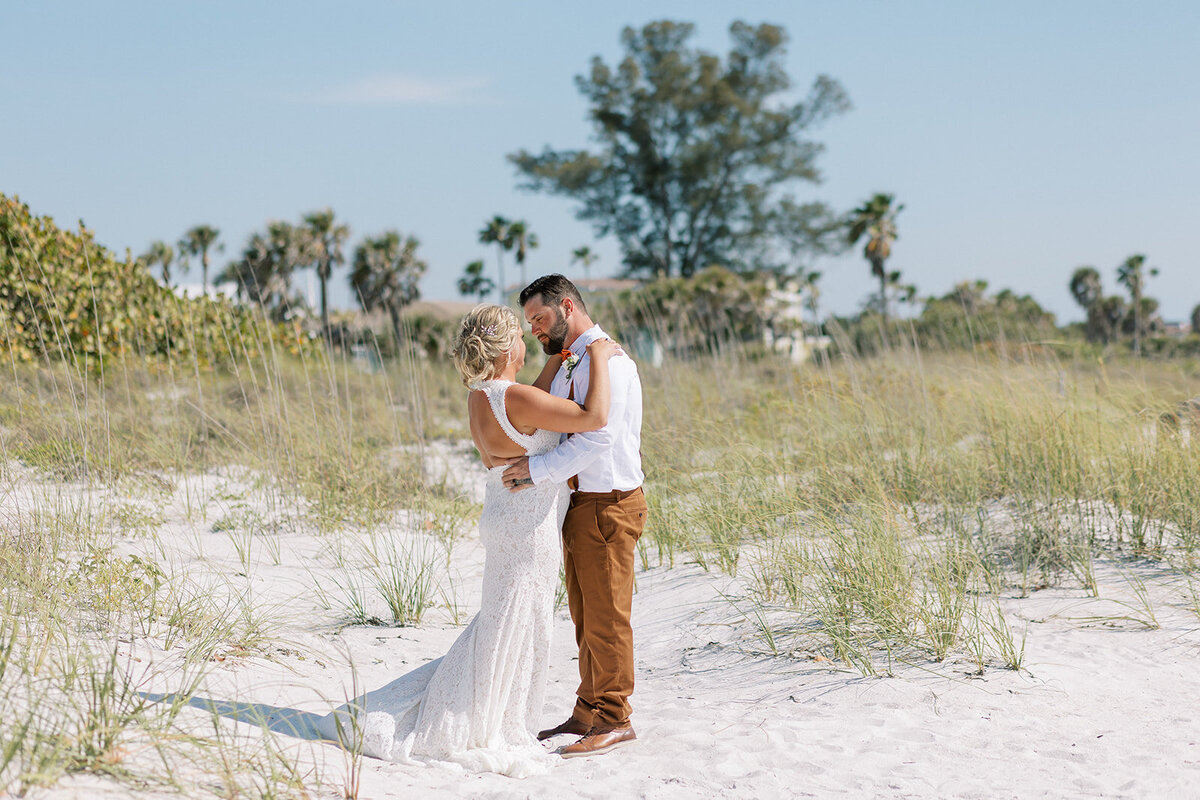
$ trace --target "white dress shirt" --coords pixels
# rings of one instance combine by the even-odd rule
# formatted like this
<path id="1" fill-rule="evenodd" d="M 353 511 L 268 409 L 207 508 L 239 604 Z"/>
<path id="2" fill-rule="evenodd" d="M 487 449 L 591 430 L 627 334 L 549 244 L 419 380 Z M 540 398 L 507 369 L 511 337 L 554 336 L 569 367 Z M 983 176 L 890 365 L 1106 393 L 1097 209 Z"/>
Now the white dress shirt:
<path id="1" fill-rule="evenodd" d="M 613 356 L 608 362 L 611 390 L 611 402 L 607 425 L 600 430 L 565 436 L 553 451 L 528 458 L 530 475 L 535 484 L 567 481 L 571 476 L 579 475 L 579 491 L 590 492 L 628 491 L 640 487 L 644 479 L 640 455 L 640 434 L 642 418 L 642 399 L 640 381 L 635 362 L 625 354 Z M 585 348 L 593 341 L 608 336 L 595 324 L 572 343 L 570 350 L 580 357 L 568 380 L 565 362 L 556 374 L 551 384 L 551 394 L 565 399 L 574 385 L 573 399 L 580 403 L 586 398 L 590 382 L 590 359 Z"/>

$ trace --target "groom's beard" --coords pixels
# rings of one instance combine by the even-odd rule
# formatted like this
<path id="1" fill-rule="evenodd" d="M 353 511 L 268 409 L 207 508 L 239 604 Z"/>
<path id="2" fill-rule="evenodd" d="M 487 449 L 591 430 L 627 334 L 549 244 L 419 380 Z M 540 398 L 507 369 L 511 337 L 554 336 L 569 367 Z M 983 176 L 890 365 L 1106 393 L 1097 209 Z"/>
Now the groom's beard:
<path id="1" fill-rule="evenodd" d="M 569 332 L 569 328 L 563 316 L 557 316 L 555 322 L 546 332 L 547 337 L 546 341 L 542 344 L 542 348 L 545 354 L 550 355 L 558 355 L 565 347 L 565 340 Z"/>

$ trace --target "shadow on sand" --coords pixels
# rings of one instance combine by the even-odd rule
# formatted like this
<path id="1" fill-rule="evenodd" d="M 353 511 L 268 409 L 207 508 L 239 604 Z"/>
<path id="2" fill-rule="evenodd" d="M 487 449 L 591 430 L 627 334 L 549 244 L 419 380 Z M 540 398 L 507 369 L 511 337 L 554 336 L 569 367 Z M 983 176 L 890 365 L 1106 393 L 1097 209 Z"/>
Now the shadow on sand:
<path id="1" fill-rule="evenodd" d="M 186 704 L 220 716 L 264 728 L 273 732 L 312 741 L 325 741 L 340 745 L 338 737 L 329 735 L 322 727 L 322 721 L 329 725 L 328 719 L 324 716 L 287 707 L 277 707 L 265 704 L 243 703 L 216 700 L 193 696 L 186 699 Z M 151 702 L 176 703 L 184 699 L 180 695 L 138 692 L 142 697 Z"/>

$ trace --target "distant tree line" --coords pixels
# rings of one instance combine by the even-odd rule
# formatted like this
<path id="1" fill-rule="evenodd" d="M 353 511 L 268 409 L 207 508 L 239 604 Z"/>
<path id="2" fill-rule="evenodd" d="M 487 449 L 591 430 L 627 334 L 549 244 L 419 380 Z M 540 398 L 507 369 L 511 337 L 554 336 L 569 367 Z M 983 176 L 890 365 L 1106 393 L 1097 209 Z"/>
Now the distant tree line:
<path id="1" fill-rule="evenodd" d="M 292 284 L 298 270 L 312 268 L 319 284 L 319 308 L 322 334 L 330 341 L 333 334 L 329 313 L 328 286 L 335 272 L 346 266 L 350 226 L 337 220 L 331 208 L 305 214 L 299 222 L 271 221 L 264 230 L 252 233 L 239 255 L 220 271 L 215 281 L 234 284 L 237 300 L 259 306 L 268 318 L 282 322 L 309 311 L 307 299 Z M 364 238 L 352 249 L 348 282 L 361 308 L 366 312 L 381 311 L 388 314 L 397 343 L 401 338 L 400 312 L 420 297 L 419 282 L 428 266 L 418 254 L 419 240 L 392 230 Z M 210 253 L 223 251 L 219 230 L 209 225 L 198 225 L 185 232 L 174 247 L 162 241 L 152 242 L 140 259 L 148 267 L 159 266 L 164 284 L 172 283 L 172 265 L 178 264 L 185 273 L 192 259 L 199 259 L 202 271 L 202 292 L 209 293 Z"/>

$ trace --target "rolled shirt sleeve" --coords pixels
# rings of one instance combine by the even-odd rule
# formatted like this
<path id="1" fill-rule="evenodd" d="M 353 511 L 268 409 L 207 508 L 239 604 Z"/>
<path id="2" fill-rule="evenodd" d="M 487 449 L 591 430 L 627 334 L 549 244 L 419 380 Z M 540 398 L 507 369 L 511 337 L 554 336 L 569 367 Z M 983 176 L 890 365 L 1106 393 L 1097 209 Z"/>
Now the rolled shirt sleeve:
<path id="1" fill-rule="evenodd" d="M 611 448 L 614 436 L 605 428 L 597 431 L 575 434 L 547 454 L 530 456 L 529 463 L 530 476 L 536 485 L 545 482 L 564 482 L 590 465 L 600 457 L 604 450 Z"/>

